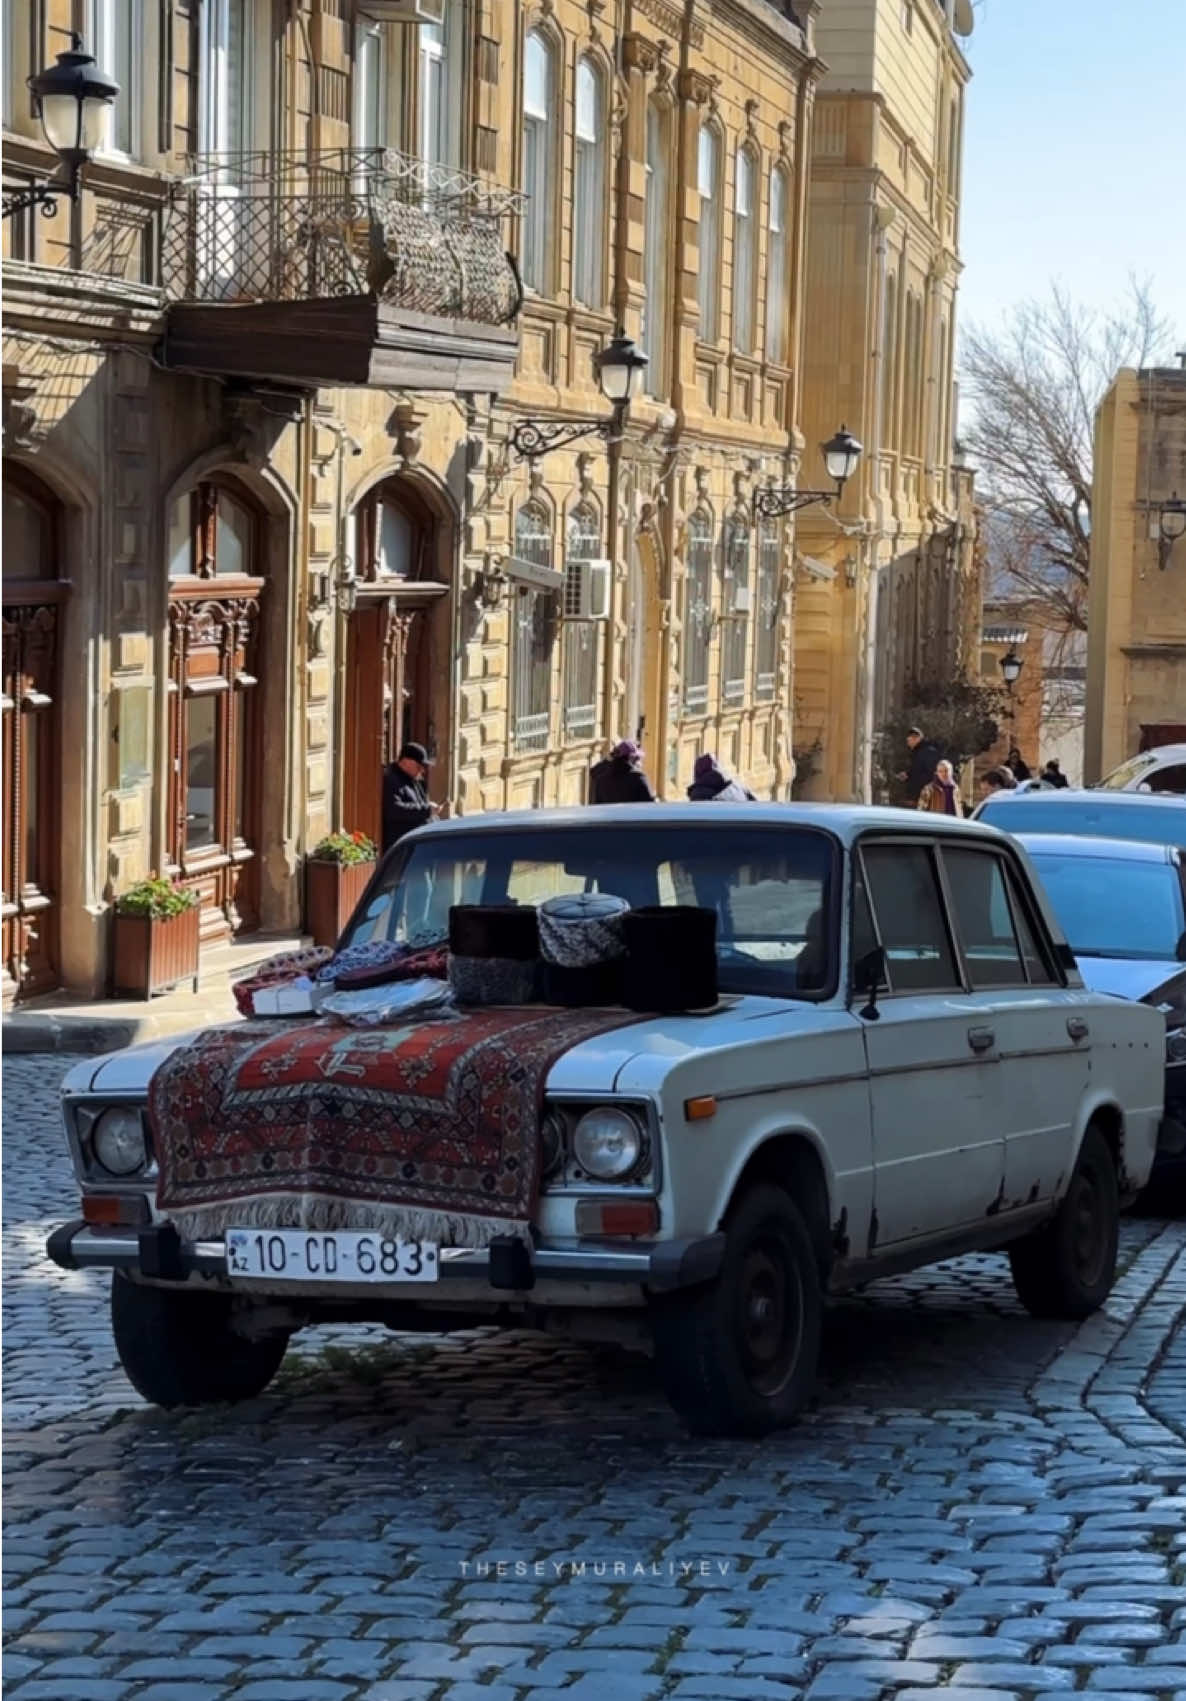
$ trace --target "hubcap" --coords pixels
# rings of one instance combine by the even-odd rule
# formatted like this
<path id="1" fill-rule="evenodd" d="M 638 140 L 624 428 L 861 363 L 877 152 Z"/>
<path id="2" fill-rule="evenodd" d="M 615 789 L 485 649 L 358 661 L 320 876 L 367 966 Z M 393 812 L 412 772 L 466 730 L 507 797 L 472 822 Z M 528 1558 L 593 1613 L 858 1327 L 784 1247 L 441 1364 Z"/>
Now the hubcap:
<path id="1" fill-rule="evenodd" d="M 802 1287 L 798 1271 L 780 1241 L 772 1237 L 753 1244 L 745 1255 L 739 1287 L 739 1330 L 743 1368 L 754 1391 L 767 1398 L 778 1394 L 794 1372 L 800 1352 L 803 1323 Z"/>

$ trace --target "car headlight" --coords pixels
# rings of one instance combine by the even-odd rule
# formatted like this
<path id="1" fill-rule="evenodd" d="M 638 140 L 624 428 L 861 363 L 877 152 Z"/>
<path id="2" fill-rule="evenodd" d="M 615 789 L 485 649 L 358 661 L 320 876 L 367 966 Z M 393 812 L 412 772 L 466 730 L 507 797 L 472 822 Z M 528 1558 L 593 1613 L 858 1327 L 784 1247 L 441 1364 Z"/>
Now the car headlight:
<path id="1" fill-rule="evenodd" d="M 603 1181 L 624 1180 L 637 1170 L 644 1153 L 644 1133 L 637 1119 L 627 1111 L 613 1107 L 601 1107 L 585 1112 L 576 1124 L 572 1138 L 573 1155 L 586 1174 Z"/>
<path id="2" fill-rule="evenodd" d="M 1186 1029 L 1180 1029 L 1166 1034 L 1166 1054 L 1168 1062 L 1186 1062 Z"/>
<path id="3" fill-rule="evenodd" d="M 114 1107 L 103 1112 L 96 1120 L 92 1133 L 92 1149 L 96 1160 L 109 1174 L 125 1177 L 146 1168 L 148 1155 L 141 1116 L 138 1110 L 128 1107 Z"/>
<path id="4" fill-rule="evenodd" d="M 545 1181 L 556 1174 L 563 1164 L 565 1153 L 565 1125 L 562 1117 L 556 1110 L 546 1112 L 540 1126 L 540 1150 L 541 1176 Z"/>

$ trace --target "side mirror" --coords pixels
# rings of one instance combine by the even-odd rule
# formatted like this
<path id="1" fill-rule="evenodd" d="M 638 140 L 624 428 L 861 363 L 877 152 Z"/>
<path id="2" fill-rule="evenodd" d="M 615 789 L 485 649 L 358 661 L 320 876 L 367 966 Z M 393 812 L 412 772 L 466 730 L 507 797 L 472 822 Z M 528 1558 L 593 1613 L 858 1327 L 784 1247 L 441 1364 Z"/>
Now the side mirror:
<path id="1" fill-rule="evenodd" d="M 867 995 L 867 1003 L 858 1013 L 862 1020 L 873 1021 L 880 1019 L 880 1012 L 877 1006 L 877 995 L 886 975 L 886 953 L 883 947 L 877 947 L 862 956 L 854 965 L 854 991 L 859 991 Z"/>

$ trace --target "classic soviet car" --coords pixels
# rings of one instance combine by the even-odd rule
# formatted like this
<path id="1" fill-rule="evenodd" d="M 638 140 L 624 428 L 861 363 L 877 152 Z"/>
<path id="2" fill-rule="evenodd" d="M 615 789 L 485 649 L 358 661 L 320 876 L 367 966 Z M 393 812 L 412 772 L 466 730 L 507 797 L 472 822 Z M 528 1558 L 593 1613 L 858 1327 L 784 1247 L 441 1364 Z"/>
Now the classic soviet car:
<path id="1" fill-rule="evenodd" d="M 529 1235 L 472 1243 L 371 1234 L 225 1206 L 221 1231 L 181 1233 L 158 1203 L 158 1156 L 147 1108 L 150 1077 L 168 1067 L 171 1044 L 149 1045 L 75 1067 L 63 1085 L 66 1132 L 83 1194 L 83 1217 L 51 1235 L 48 1254 L 64 1268 L 111 1267 L 113 1327 L 122 1364 L 139 1392 L 162 1406 L 242 1398 L 261 1392 L 279 1367 L 290 1335 L 307 1323 L 360 1319 L 434 1331 L 494 1324 L 548 1328 L 652 1349 L 667 1394 L 688 1425 L 700 1433 L 761 1433 L 791 1421 L 811 1395 L 827 1295 L 959 1253 L 1005 1247 L 1021 1301 L 1037 1317 L 1084 1318 L 1103 1302 L 1115 1277 L 1119 1210 L 1147 1181 L 1162 1115 L 1164 1021 L 1157 1011 L 1087 990 L 1023 850 L 1009 836 L 971 822 L 852 806 L 692 804 L 495 815 L 438 822 L 407 837 L 382 861 L 341 942 L 443 940 L 452 904 L 536 904 L 559 893 L 612 893 L 633 906 L 687 904 L 716 910 L 720 998 L 710 1010 L 652 1018 L 633 1013 L 563 1051 L 547 1069 L 543 1106 L 530 1129 L 541 1159 Z M 356 1114 L 350 1080 L 333 1079 L 331 1115 Z M 374 1057 L 399 1036 L 380 1028 L 366 1037 Z M 185 1098 L 200 1136 L 201 1092 Z M 202 1044 L 238 1043 L 231 1027 Z"/>

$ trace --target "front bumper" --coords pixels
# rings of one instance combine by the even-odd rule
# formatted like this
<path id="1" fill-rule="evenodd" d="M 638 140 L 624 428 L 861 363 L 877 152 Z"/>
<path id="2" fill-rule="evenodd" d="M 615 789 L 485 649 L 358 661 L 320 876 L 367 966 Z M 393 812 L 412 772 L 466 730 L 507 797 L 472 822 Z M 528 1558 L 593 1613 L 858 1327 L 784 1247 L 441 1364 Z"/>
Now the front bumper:
<path id="1" fill-rule="evenodd" d="M 493 1294 L 529 1292 L 538 1280 L 581 1283 L 635 1284 L 655 1293 L 668 1293 L 709 1281 L 719 1273 L 726 1237 L 719 1233 L 698 1238 L 652 1242 L 628 1241 L 528 1247 L 520 1240 L 501 1240 L 483 1249 L 447 1248 L 440 1249 L 440 1285 L 417 1289 L 417 1297 L 426 1297 L 455 1281 L 485 1281 Z M 80 1219 L 61 1226 L 47 1238 L 48 1258 L 65 1270 L 101 1268 L 133 1272 L 157 1281 L 187 1281 L 192 1275 L 227 1278 L 224 1244 L 221 1240 L 185 1242 L 169 1222 L 142 1228 L 93 1228 Z M 310 1292 L 332 1298 L 333 1287 L 310 1284 Z M 406 1297 L 408 1284 L 392 1284 Z"/>

